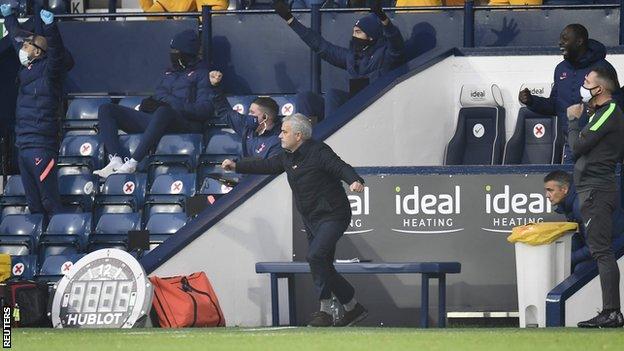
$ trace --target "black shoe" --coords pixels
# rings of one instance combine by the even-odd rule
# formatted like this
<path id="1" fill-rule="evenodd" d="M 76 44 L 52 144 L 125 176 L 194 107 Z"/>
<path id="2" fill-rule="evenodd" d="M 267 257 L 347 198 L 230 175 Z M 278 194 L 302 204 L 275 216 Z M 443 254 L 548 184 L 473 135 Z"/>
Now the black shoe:
<path id="1" fill-rule="evenodd" d="M 621 312 L 617 311 L 608 312 L 602 311 L 595 317 L 589 320 L 580 322 L 576 325 L 580 328 L 619 328 L 624 326 L 624 318 Z"/>
<path id="2" fill-rule="evenodd" d="M 325 312 L 321 311 L 312 314 L 312 319 L 309 321 L 308 326 L 311 327 L 329 327 L 333 326 L 333 317 L 329 314 Z"/>
<path id="3" fill-rule="evenodd" d="M 339 319 L 335 322 L 335 326 L 346 327 L 354 325 L 365 319 L 368 315 L 368 311 L 359 303 L 357 303 L 353 310 L 349 311 L 345 311 L 344 315 Z"/>

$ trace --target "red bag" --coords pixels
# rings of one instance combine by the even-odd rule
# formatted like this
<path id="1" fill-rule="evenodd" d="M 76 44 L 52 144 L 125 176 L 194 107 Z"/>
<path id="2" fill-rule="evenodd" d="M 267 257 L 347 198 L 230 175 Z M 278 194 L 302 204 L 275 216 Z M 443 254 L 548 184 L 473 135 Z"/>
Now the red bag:
<path id="1" fill-rule="evenodd" d="M 199 272 L 186 276 L 179 276 L 162 278 L 156 277 L 149 277 L 154 289 L 153 307 L 156 312 L 160 326 L 164 328 L 205 327 L 225 326 L 225 320 L 216 295 L 207 277 L 204 272 Z"/>

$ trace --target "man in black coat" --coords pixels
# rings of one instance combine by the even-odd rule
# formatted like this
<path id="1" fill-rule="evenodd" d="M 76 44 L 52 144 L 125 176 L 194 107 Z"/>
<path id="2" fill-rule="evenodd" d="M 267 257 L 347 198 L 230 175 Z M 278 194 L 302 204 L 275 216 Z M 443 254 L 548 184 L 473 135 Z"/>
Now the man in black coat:
<path id="1" fill-rule="evenodd" d="M 231 160 L 224 160 L 222 166 L 226 170 L 231 170 L 240 173 L 271 174 L 286 172 L 297 209 L 302 216 L 306 231 L 309 245 L 307 257 L 320 302 L 320 311 L 315 313 L 308 325 L 317 327 L 340 326 L 351 326 L 365 318 L 369 312 L 354 299 L 354 287 L 335 271 L 334 258 L 336 245 L 349 225 L 351 217 L 350 204 L 340 180 L 346 181 L 351 191 L 360 192 L 364 191 L 363 180 L 350 165 L 341 160 L 328 145 L 311 139 L 312 129 L 309 119 L 300 113 L 284 118 L 279 138 L 284 151 L 269 159 L 244 159 L 236 163 Z M 334 322 L 331 311 L 331 298 L 332 292 L 344 306 L 345 312 L 343 317 Z"/>

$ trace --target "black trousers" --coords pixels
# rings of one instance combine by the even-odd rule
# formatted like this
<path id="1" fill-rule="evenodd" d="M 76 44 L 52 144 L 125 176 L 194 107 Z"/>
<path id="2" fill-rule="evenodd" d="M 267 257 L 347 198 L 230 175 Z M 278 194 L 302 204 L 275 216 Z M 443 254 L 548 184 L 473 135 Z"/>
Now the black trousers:
<path id="1" fill-rule="evenodd" d="M 602 292 L 603 309 L 620 309 L 619 283 L 620 277 L 619 270 L 612 247 L 612 215 L 616 205 L 616 192 L 592 190 L 578 193 L 579 199 L 581 206 L 581 214 L 583 218 L 588 239 L 588 245 L 593 259 L 597 262 L 599 273 Z"/>
<path id="2" fill-rule="evenodd" d="M 334 263 L 335 251 L 337 242 L 342 237 L 350 222 L 348 221 L 327 221 L 312 225 L 305 223 L 309 247 L 306 259 L 310 266 L 312 276 L 320 300 L 331 298 L 332 292 L 342 304 L 348 303 L 354 296 L 354 288 L 348 281 L 335 270 Z"/>

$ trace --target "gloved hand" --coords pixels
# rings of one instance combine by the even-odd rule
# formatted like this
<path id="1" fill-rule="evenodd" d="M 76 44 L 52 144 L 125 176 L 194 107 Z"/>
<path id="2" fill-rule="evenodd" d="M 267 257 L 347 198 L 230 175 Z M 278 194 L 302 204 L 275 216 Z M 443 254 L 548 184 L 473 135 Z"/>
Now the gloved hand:
<path id="1" fill-rule="evenodd" d="M 160 107 L 165 106 L 169 106 L 169 104 L 163 101 L 159 100 L 156 99 L 150 96 L 149 98 L 143 99 L 139 107 L 139 111 L 149 113 L 151 113 L 155 111 Z"/>
<path id="2" fill-rule="evenodd" d="M 276 0 L 273 4 L 273 6 L 277 14 L 281 17 L 286 21 L 290 21 L 293 17 L 292 13 L 291 13 L 289 5 L 287 4 L 282 0 Z"/>
<path id="3" fill-rule="evenodd" d="M 0 5 L 0 11 L 3 17 L 7 17 L 11 15 L 12 14 L 12 10 L 11 5 L 7 4 L 4 4 Z"/>
<path id="4" fill-rule="evenodd" d="M 379 19 L 379 20 L 383 22 L 389 18 L 386 15 L 383 11 L 381 3 L 381 0 L 376 0 L 371 4 L 370 9 L 371 13 L 374 13 Z"/>
<path id="5" fill-rule="evenodd" d="M 43 22 L 47 25 L 49 25 L 53 23 L 54 19 L 54 14 L 51 12 L 44 9 L 43 8 L 40 12 L 40 16 Z"/>

